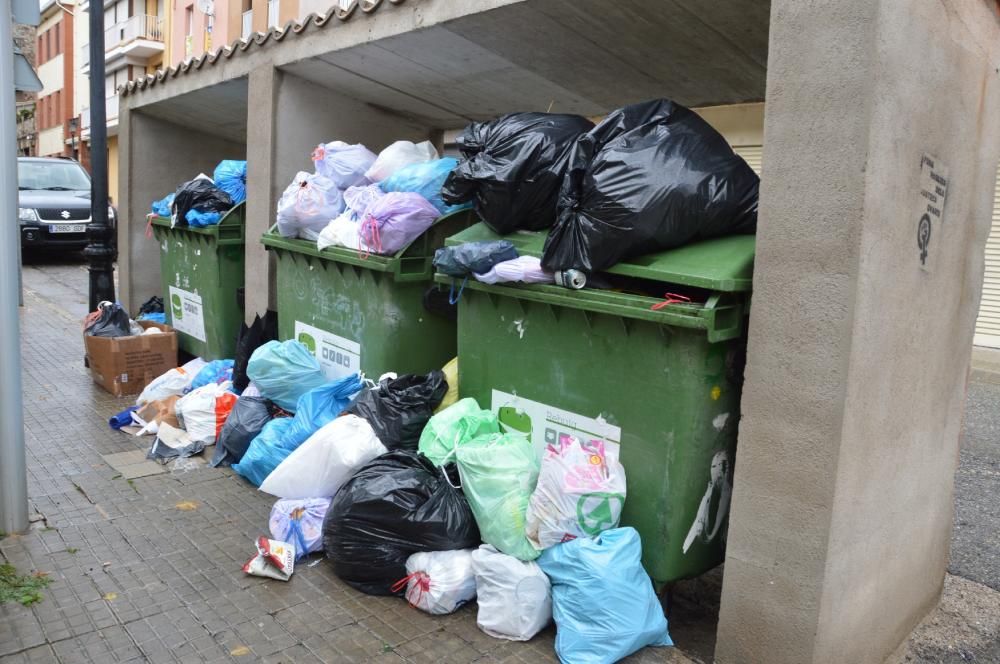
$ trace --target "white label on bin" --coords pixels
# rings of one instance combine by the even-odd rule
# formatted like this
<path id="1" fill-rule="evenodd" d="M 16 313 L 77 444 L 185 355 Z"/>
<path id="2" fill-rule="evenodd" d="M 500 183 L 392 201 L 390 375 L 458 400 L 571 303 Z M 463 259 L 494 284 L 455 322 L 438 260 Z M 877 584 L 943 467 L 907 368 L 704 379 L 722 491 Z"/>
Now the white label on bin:
<path id="1" fill-rule="evenodd" d="M 170 285 L 169 290 L 171 325 L 178 331 L 186 334 L 202 342 L 206 342 L 206 337 L 203 311 L 202 298 L 196 294 Z"/>
<path id="2" fill-rule="evenodd" d="M 605 421 L 601 418 L 595 419 L 536 402 L 494 389 L 492 393 L 491 410 L 496 413 L 505 431 L 518 431 L 528 435 L 539 457 L 543 455 L 546 445 L 558 443 L 561 439 L 572 436 L 586 441 L 597 440 L 618 444 L 621 442 L 621 429 Z"/>
<path id="3" fill-rule="evenodd" d="M 360 371 L 361 345 L 356 342 L 336 335 L 296 320 L 294 331 L 295 339 L 304 344 L 317 358 L 324 374 L 329 380 L 335 380 Z"/>

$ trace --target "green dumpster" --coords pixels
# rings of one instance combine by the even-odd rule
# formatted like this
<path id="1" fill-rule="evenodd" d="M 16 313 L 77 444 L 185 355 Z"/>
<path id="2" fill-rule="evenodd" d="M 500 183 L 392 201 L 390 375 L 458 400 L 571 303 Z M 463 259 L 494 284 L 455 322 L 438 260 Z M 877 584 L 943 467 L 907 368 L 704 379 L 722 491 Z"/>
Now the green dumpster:
<path id="1" fill-rule="evenodd" d="M 234 358 L 236 340 L 243 317 L 237 298 L 237 289 L 244 287 L 244 272 L 245 202 L 230 209 L 217 225 L 202 228 L 186 227 L 170 228 L 170 218 L 154 216 L 152 222 L 153 233 L 161 249 L 161 278 L 167 323 L 177 329 L 179 349 L 208 360 Z"/>
<path id="2" fill-rule="evenodd" d="M 506 428 L 527 432 L 541 455 L 546 445 L 556 443 L 564 436 L 590 437 L 618 443 L 627 478 L 627 496 L 620 523 L 637 528 L 643 542 L 643 564 L 658 585 L 701 574 L 723 560 L 736 440 L 755 239 L 751 235 L 714 240 L 621 263 L 608 271 L 632 291 L 688 294 L 692 302 L 653 307 L 665 299 L 618 290 L 570 290 L 554 285 L 490 285 L 468 280 L 458 305 L 458 360 L 460 397 L 472 397 L 497 413 Z M 545 232 L 506 235 L 523 255 L 541 256 Z M 449 245 L 500 238 L 480 223 L 448 239 Z M 600 518 L 609 511 L 593 501 L 578 507 Z M 450 283 L 452 278 L 437 274 L 439 283 Z"/>
<path id="3" fill-rule="evenodd" d="M 326 375 L 331 379 L 359 371 L 376 380 L 384 372 L 423 373 L 440 368 L 456 355 L 455 321 L 438 313 L 431 313 L 424 305 L 425 294 L 432 289 L 446 299 L 445 289 L 434 284 L 433 258 L 435 250 L 443 245 L 446 238 L 472 224 L 477 219 L 469 209 L 441 216 L 432 227 L 395 255 L 366 255 L 355 249 L 332 247 L 319 251 L 314 242 L 282 237 L 273 229 L 262 237 L 262 243 L 275 254 L 277 263 L 276 280 L 279 337 L 283 340 L 295 338 L 304 343 L 317 357 Z"/>

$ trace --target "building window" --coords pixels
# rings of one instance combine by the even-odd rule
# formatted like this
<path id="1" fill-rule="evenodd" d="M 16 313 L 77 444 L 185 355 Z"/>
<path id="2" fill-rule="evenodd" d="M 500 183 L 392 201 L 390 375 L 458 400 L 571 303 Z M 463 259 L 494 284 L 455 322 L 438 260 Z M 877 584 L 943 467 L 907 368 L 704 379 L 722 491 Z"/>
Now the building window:
<path id="1" fill-rule="evenodd" d="M 60 30 L 60 23 L 56 23 L 54 27 L 54 40 L 55 42 L 54 47 L 55 55 L 59 55 L 62 51 L 61 47 Z"/>
<path id="2" fill-rule="evenodd" d="M 194 10 L 193 6 L 188 6 L 185 11 L 185 33 L 188 37 L 193 36 L 194 25 Z"/>

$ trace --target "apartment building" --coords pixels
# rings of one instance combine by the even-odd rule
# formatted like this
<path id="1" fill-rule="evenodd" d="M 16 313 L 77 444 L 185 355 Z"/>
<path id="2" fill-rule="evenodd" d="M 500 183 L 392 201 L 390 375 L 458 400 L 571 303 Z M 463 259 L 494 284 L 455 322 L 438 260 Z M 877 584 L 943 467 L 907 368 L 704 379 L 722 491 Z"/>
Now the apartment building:
<path id="1" fill-rule="evenodd" d="M 154 72 L 164 65 L 168 40 L 165 0 L 104 0 L 104 54 L 105 72 L 104 89 L 107 125 L 108 169 L 109 189 L 113 198 L 118 186 L 118 88 L 131 80 Z M 89 50 L 89 0 L 80 4 L 83 28 L 77 33 L 80 39 L 78 50 L 81 65 L 75 77 L 82 85 L 75 101 L 80 116 L 81 136 L 84 142 L 89 143 L 91 130 L 89 92 L 90 57 Z"/>
<path id="2" fill-rule="evenodd" d="M 40 156 L 73 156 L 71 132 L 75 132 L 73 107 L 74 93 L 74 24 L 76 6 L 72 0 L 57 3 L 53 0 L 48 0 L 41 6 L 41 20 L 36 32 L 35 57 L 36 70 L 43 87 L 37 98 L 34 115 L 37 140 L 33 152 Z"/>

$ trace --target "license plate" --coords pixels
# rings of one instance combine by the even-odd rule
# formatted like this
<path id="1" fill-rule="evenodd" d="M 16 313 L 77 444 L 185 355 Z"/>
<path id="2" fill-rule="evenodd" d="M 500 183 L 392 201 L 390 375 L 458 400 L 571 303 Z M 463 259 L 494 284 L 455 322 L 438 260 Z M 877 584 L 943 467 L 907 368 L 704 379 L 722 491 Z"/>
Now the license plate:
<path id="1" fill-rule="evenodd" d="M 53 224 L 49 226 L 49 233 L 82 233 L 86 232 L 86 224 Z"/>

